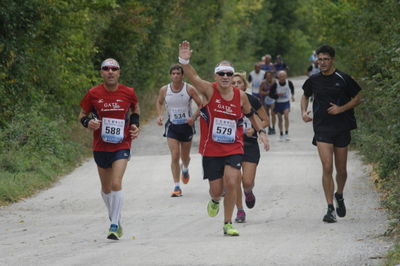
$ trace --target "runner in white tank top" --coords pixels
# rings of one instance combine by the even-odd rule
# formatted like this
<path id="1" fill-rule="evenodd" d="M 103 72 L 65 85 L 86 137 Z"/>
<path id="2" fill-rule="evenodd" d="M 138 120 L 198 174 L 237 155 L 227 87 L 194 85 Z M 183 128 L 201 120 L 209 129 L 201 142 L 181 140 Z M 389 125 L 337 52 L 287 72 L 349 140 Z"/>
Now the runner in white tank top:
<path id="1" fill-rule="evenodd" d="M 171 154 L 171 169 L 174 182 L 174 189 L 170 196 L 174 197 L 178 197 L 182 196 L 182 191 L 180 187 L 180 170 L 183 184 L 188 184 L 190 178 L 188 168 L 190 160 L 190 152 L 194 130 L 194 125 L 195 121 L 199 115 L 199 111 L 201 107 L 201 100 L 194 87 L 187 83 L 183 82 L 183 68 L 179 65 L 174 65 L 170 68 L 170 72 L 171 83 L 162 87 L 160 90 L 156 105 L 158 115 L 157 122 L 161 127 L 163 123 L 165 108 L 169 117 L 165 125 L 165 131 L 164 135 L 167 139 L 168 144 Z M 192 114 L 191 108 L 192 98 L 198 106 L 196 113 Z"/>

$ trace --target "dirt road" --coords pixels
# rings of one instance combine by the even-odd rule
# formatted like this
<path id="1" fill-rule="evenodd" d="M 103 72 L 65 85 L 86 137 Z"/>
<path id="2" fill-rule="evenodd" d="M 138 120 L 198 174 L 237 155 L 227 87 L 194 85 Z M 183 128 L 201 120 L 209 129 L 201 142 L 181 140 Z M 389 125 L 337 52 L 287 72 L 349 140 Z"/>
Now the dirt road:
<path id="1" fill-rule="evenodd" d="M 62 179 L 51 188 L 19 203 L 0 209 L 0 265 L 378 265 L 391 244 L 382 235 L 387 228 L 387 216 L 378 203 L 378 195 L 369 179 L 369 168 L 361 163 L 357 154 L 351 152 L 348 165 L 349 177 L 345 192 L 348 214 L 345 218 L 339 218 L 337 224 L 326 224 L 321 221 L 326 208 L 321 183 L 321 168 L 316 149 L 311 144 L 312 126 L 301 121 L 299 111 L 300 95 L 304 77 L 292 79 L 296 89 L 296 99 L 290 114 L 290 129 L 291 141 L 284 143 L 278 142 L 278 136 L 271 136 L 271 151 L 263 152 L 256 179 L 255 193 L 257 200 L 255 208 L 247 211 L 247 223 L 235 225 L 242 234 L 238 237 L 224 237 L 222 230 L 222 213 L 213 218 L 207 217 L 206 206 L 209 199 L 207 182 L 202 180 L 201 158 L 197 152 L 197 136 L 195 140 L 190 168 L 191 178 L 189 184 L 183 186 L 183 198 L 171 198 L 170 193 L 173 187 L 169 167 L 169 155 L 165 139 L 161 137 L 162 129 L 153 123 L 144 126 L 141 137 L 134 145 L 134 151 L 124 179 L 125 200 L 123 211 L 124 237 L 119 241 L 105 240 L 108 225 L 105 207 L 100 195 L 100 186 L 94 161 L 90 160 Z"/>

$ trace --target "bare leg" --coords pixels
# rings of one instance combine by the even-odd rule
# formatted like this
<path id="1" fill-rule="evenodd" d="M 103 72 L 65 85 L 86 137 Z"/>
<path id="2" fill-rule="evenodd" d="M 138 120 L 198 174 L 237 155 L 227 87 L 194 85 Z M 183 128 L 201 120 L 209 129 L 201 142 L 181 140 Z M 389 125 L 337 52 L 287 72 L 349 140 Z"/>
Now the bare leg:
<path id="1" fill-rule="evenodd" d="M 327 203 L 329 204 L 333 204 L 334 185 L 333 176 L 332 178 L 333 166 L 333 144 L 325 143 L 321 142 L 317 142 L 317 145 L 320 159 L 322 164 L 323 172 L 322 179 L 322 183 Z"/>
<path id="2" fill-rule="evenodd" d="M 249 192 L 253 189 L 256 173 L 257 164 L 255 163 L 248 162 L 244 162 L 242 163 L 243 173 L 243 189 L 245 192 Z"/>
<path id="3" fill-rule="evenodd" d="M 192 143 L 191 141 L 189 142 L 180 142 L 181 153 L 181 157 L 182 163 L 185 168 L 188 168 L 190 161 L 190 152 Z"/>
<path id="4" fill-rule="evenodd" d="M 237 184 L 239 183 L 240 177 L 240 170 L 228 165 L 225 165 L 224 171 L 223 184 L 225 192 L 224 201 L 224 222 L 231 222 L 232 220 L 232 216 L 234 208 L 236 202 Z"/>
<path id="5" fill-rule="evenodd" d="M 336 172 L 337 192 L 339 194 L 343 194 L 344 187 L 347 179 L 347 165 L 348 147 L 335 147 L 334 150 L 335 164 Z"/>
<path id="6" fill-rule="evenodd" d="M 180 176 L 179 178 L 180 170 L 179 162 L 180 156 L 180 152 L 179 141 L 175 139 L 169 138 L 168 139 L 168 145 L 170 150 L 171 156 L 171 170 L 174 182 L 176 183 L 180 181 Z"/>
<path id="7" fill-rule="evenodd" d="M 283 121 L 282 114 L 280 113 L 277 114 L 278 118 L 278 125 L 280 132 L 283 132 Z"/>
<path id="8" fill-rule="evenodd" d="M 287 110 L 284 110 L 284 119 L 285 127 L 285 131 L 288 131 L 289 129 L 289 109 L 285 109 Z"/>

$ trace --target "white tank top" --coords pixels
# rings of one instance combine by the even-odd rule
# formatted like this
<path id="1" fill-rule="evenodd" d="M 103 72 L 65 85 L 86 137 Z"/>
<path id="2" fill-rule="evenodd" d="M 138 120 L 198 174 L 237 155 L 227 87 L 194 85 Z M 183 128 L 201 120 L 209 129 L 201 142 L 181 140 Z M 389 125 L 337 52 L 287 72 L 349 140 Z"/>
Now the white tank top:
<path id="1" fill-rule="evenodd" d="M 287 79 L 284 85 L 280 85 L 279 81 L 278 80 L 276 81 L 277 87 L 277 93 L 286 93 L 282 96 L 279 96 L 276 102 L 281 103 L 290 101 L 290 89 L 288 80 Z"/>
<path id="2" fill-rule="evenodd" d="M 171 84 L 168 84 L 166 93 L 165 100 L 166 109 L 168 113 L 169 119 L 173 124 L 186 124 L 188 119 L 191 115 L 191 102 L 192 98 L 187 91 L 187 83 L 184 82 L 182 89 L 178 92 L 174 92 L 171 87 Z"/>

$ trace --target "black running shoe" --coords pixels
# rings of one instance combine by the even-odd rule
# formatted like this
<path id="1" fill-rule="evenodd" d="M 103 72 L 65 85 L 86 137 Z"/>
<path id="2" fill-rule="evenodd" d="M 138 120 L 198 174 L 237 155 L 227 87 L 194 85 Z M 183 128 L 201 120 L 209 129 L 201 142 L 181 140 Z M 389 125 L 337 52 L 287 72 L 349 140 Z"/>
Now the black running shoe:
<path id="1" fill-rule="evenodd" d="M 343 197 L 344 196 L 337 193 L 335 193 L 336 207 L 336 212 L 339 217 L 345 217 L 346 213 L 346 209 Z"/>
<path id="2" fill-rule="evenodd" d="M 333 223 L 337 222 L 335 212 L 335 210 L 333 209 L 328 208 L 327 214 L 323 217 L 323 221 L 329 223 Z"/>

